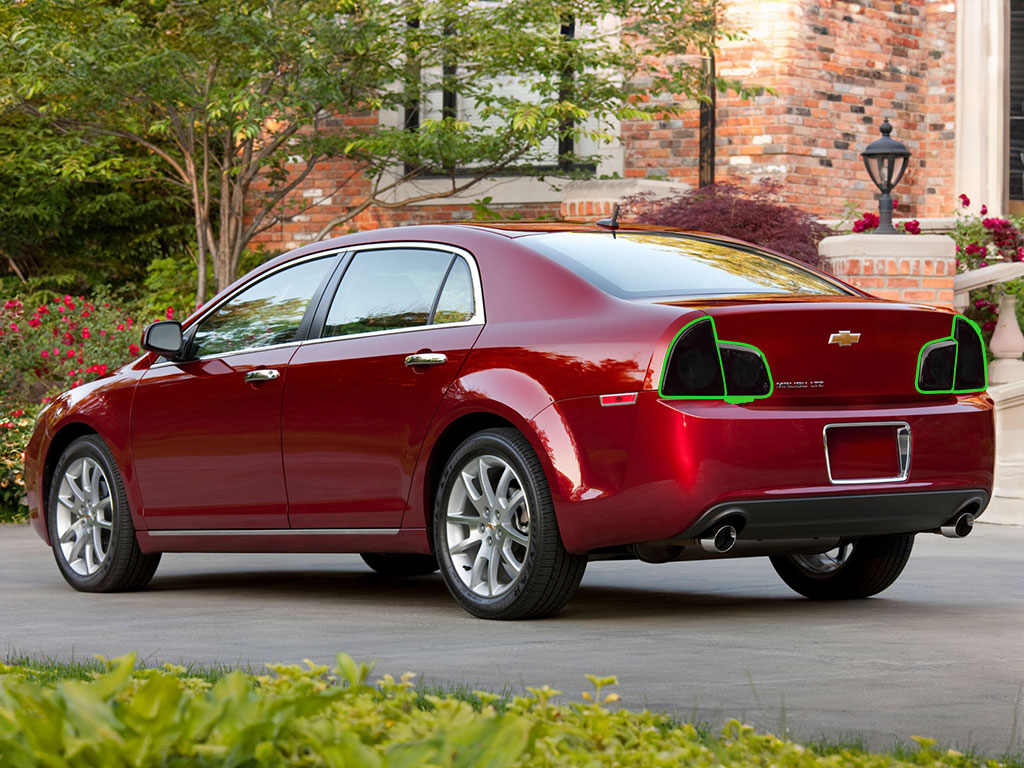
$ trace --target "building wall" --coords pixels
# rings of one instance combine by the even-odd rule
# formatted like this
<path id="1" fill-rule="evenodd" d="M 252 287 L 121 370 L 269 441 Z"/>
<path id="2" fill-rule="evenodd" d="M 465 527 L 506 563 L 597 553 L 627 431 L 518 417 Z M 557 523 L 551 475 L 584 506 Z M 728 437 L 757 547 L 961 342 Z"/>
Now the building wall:
<path id="1" fill-rule="evenodd" d="M 742 40 L 723 43 L 716 63 L 719 75 L 773 88 L 776 93 L 742 101 L 735 95 L 719 96 L 717 104 L 716 179 L 748 185 L 765 176 L 784 183 L 786 200 L 822 217 L 839 217 L 848 201 L 861 210 L 875 210 L 876 189 L 867 177 L 859 152 L 879 135 L 878 127 L 886 116 L 894 126 L 893 136 L 907 145 L 913 154 L 905 178 L 896 190 L 900 216 L 925 217 L 948 215 L 955 205 L 954 171 L 956 48 L 955 3 L 931 0 L 732 0 L 727 11 L 727 24 L 747 33 Z M 697 185 L 697 116 L 695 104 L 692 116 L 655 123 L 623 125 L 627 176 L 672 179 Z"/>

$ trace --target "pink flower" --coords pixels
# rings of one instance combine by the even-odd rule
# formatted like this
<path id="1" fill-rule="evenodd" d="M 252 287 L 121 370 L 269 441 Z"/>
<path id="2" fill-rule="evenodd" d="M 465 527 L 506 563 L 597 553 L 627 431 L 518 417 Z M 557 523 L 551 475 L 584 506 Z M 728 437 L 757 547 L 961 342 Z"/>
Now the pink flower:
<path id="1" fill-rule="evenodd" d="M 10 330 L 16 333 L 20 332 L 20 328 L 17 323 L 13 322 L 12 321 L 9 325 Z"/>
<path id="2" fill-rule="evenodd" d="M 982 326 L 983 330 L 990 331 L 994 329 L 996 325 L 996 322 L 991 320 L 985 322 Z"/>
<path id="3" fill-rule="evenodd" d="M 81 336 L 83 340 L 91 338 L 91 334 L 90 330 L 86 327 L 82 329 Z"/>
<path id="4" fill-rule="evenodd" d="M 981 309 L 987 306 L 988 302 L 984 299 L 977 299 L 974 303 L 976 308 Z"/>
<path id="5" fill-rule="evenodd" d="M 125 327 L 123 323 L 116 325 L 116 330 L 120 331 L 124 331 Z"/>
<path id="6" fill-rule="evenodd" d="M 969 207 L 971 203 L 970 199 L 964 194 L 960 194 L 959 199 L 963 208 Z"/>
<path id="7" fill-rule="evenodd" d="M 988 265 L 987 261 L 983 261 L 979 262 L 979 267 L 987 267 Z"/>
<path id="8" fill-rule="evenodd" d="M 37 328 L 41 325 L 41 321 L 37 318 L 33 318 L 28 321 L 29 326 L 33 328 Z"/>
<path id="9" fill-rule="evenodd" d="M 105 337 L 107 333 L 107 331 L 102 329 L 99 332 L 99 333 L 101 337 Z"/>
<path id="10" fill-rule="evenodd" d="M 986 215 L 988 211 L 987 206 L 983 204 L 981 207 L 980 211 L 980 215 L 984 216 Z"/>
<path id="11" fill-rule="evenodd" d="M 894 210 L 896 208 L 898 204 L 898 200 L 895 198 L 893 198 L 892 201 L 892 206 Z"/>
<path id="12" fill-rule="evenodd" d="M 904 222 L 904 228 L 905 232 L 912 234 L 920 234 L 921 232 L 919 221 L 915 219 Z"/>
<path id="13" fill-rule="evenodd" d="M 174 314 L 174 310 L 173 307 L 168 306 L 166 310 L 166 317 L 168 320 L 172 319 Z"/>
<path id="14" fill-rule="evenodd" d="M 69 349 L 66 354 L 67 358 L 74 358 L 75 356 L 75 352 L 73 349 Z"/>
<path id="15" fill-rule="evenodd" d="M 15 409 L 10 412 L 11 416 L 15 418 L 20 417 L 24 415 L 24 410 L 19 408 L 20 409 Z"/>
<path id="16" fill-rule="evenodd" d="M 49 358 L 50 354 L 48 350 L 42 350 L 39 355 L 43 358 Z"/>
<path id="17" fill-rule="evenodd" d="M 129 347 L 129 353 L 133 356 L 138 356 L 141 350 L 138 345 L 132 344 Z"/>
<path id="18" fill-rule="evenodd" d="M 52 398 L 53 397 L 47 396 L 41 398 L 40 402 L 43 404 L 47 404 L 51 402 Z"/>

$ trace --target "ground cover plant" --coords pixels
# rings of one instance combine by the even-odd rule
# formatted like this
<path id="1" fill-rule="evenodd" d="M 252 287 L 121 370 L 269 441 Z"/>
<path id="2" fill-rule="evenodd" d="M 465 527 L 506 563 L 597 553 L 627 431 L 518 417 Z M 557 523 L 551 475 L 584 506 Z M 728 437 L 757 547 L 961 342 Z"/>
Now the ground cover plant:
<path id="1" fill-rule="evenodd" d="M 260 675 L 219 669 L 211 673 L 181 667 L 147 668 L 136 666 L 134 655 L 95 665 L 0 664 L 0 764 L 14 768 L 34 766 L 357 766 L 488 766 L 703 766 L 718 768 L 759 765 L 783 768 L 863 768 L 1021 766 L 1013 757 L 1000 762 L 939 747 L 934 739 L 914 738 L 915 747 L 874 754 L 855 744 L 802 745 L 731 721 L 718 734 L 653 712 L 612 708 L 620 698 L 609 690 L 616 678 L 587 676 L 590 686 L 577 702 L 555 703 L 560 693 L 548 687 L 527 688 L 527 696 L 500 696 L 478 691 L 449 695 L 426 692 L 413 684 L 411 674 L 368 682 L 372 667 L 339 653 L 334 669 L 307 662 L 305 667 L 277 665 Z"/>

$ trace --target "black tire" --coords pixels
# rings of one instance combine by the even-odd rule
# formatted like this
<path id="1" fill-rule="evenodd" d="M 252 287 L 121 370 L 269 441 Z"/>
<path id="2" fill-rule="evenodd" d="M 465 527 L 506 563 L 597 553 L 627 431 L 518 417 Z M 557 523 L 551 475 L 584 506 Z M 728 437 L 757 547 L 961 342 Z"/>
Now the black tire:
<path id="1" fill-rule="evenodd" d="M 74 440 L 63 453 L 55 468 L 47 502 L 47 520 L 53 553 L 61 574 L 72 587 L 82 592 L 111 592 L 136 590 L 145 587 L 154 575 L 160 561 L 161 554 L 144 554 L 139 547 L 120 473 L 106 444 L 97 435 L 89 435 Z M 94 504 L 90 510 L 76 503 L 74 494 L 69 491 L 72 486 L 90 499 L 83 504 Z M 85 485 L 82 474 L 88 474 L 96 488 L 95 496 Z M 58 522 L 70 539 L 61 543 Z M 95 562 L 97 548 L 104 551 L 99 563 Z M 92 499 L 110 499 L 96 504 Z"/>
<path id="2" fill-rule="evenodd" d="M 364 553 L 359 555 L 369 567 L 382 576 L 399 578 L 432 574 L 438 570 L 439 566 L 436 558 L 432 555 L 409 553 Z"/>
<path id="3" fill-rule="evenodd" d="M 830 564 L 819 556 L 784 555 L 770 557 L 772 565 L 786 584 L 801 595 L 816 600 L 841 600 L 865 598 L 880 593 L 894 583 L 903 570 L 910 556 L 915 534 L 899 534 L 858 539 L 849 543 L 850 551 L 841 561 Z"/>
<path id="4" fill-rule="evenodd" d="M 442 574 L 449 589 L 459 604 L 472 615 L 482 618 L 507 620 L 540 618 L 556 613 L 574 594 L 583 576 L 587 562 L 586 555 L 569 554 L 562 544 L 547 482 L 539 460 L 526 438 L 514 428 L 483 430 L 464 441 L 449 459 L 441 476 L 432 521 L 435 550 Z M 479 474 L 505 477 L 506 466 L 514 477 L 505 487 L 506 498 L 490 511 L 478 512 L 462 477 L 462 470 L 476 461 L 477 479 L 471 481 L 480 492 Z M 478 584 L 488 594 L 472 589 L 473 574 L 480 563 L 487 563 L 489 575 L 488 585 Z M 470 512 L 464 519 L 473 523 L 449 523 L 449 503 Z M 451 545 L 466 550 L 453 553 L 449 546 L 449 537 L 465 533 L 464 537 Z M 521 490 L 523 498 L 505 507 L 499 506 L 519 496 Z M 514 562 L 520 566 L 516 574 L 509 566 Z M 492 554 L 498 564 L 492 571 Z M 501 491 L 501 480 L 492 491 Z"/>

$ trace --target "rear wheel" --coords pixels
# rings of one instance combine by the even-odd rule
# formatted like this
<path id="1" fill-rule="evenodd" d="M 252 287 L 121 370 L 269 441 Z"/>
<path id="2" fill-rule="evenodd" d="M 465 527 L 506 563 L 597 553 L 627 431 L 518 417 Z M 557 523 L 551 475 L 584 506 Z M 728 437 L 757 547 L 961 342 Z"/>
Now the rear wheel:
<path id="1" fill-rule="evenodd" d="M 160 561 L 160 554 L 145 554 L 139 548 L 120 474 L 105 443 L 96 434 L 79 438 L 70 444 L 56 465 L 47 506 L 48 524 L 53 552 L 59 568 L 66 581 L 77 590 L 91 592 L 127 591 L 142 588 L 150 581 Z"/>
<path id="2" fill-rule="evenodd" d="M 914 533 L 856 539 L 825 553 L 812 555 L 787 555 L 770 557 L 771 563 L 784 582 L 795 591 L 811 599 L 824 600 L 836 600 L 865 598 L 882 592 L 899 577 L 910 556 L 914 539 Z"/>
<path id="3" fill-rule="evenodd" d="M 454 452 L 442 473 L 433 516 L 434 547 L 447 586 L 461 606 L 477 617 L 495 619 L 517 619 L 538 618 L 556 613 L 576 591 L 586 567 L 587 557 L 568 553 L 562 545 L 548 486 L 540 462 L 526 438 L 514 429 L 490 429 L 470 437 Z"/>
<path id="4" fill-rule="evenodd" d="M 433 555 L 428 555 L 409 553 L 365 553 L 360 555 L 364 562 L 378 574 L 389 577 L 406 577 L 431 574 L 438 570 L 438 561 Z"/>

